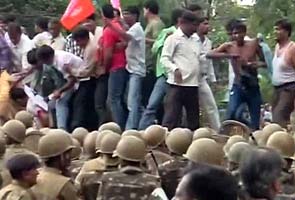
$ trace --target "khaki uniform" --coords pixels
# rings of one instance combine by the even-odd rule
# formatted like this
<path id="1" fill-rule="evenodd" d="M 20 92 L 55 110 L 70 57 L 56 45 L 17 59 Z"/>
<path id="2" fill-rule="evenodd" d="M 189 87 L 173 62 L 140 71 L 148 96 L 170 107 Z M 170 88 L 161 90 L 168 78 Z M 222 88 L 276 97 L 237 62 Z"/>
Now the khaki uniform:
<path id="1" fill-rule="evenodd" d="M 80 188 L 81 186 L 82 180 L 84 176 L 87 176 L 87 174 L 92 174 L 98 171 L 101 171 L 105 169 L 105 165 L 103 159 L 100 157 L 93 159 L 85 162 L 82 167 L 80 171 L 75 180 L 75 185 Z"/>
<path id="2" fill-rule="evenodd" d="M 38 157 L 37 155 L 30 151 L 26 149 L 23 145 L 19 144 L 11 144 L 6 147 L 6 149 L 5 153 L 3 157 L 4 158 L 4 162 L 8 160 L 14 156 L 18 154 L 23 154 L 25 153 L 32 154 Z"/>
<path id="3" fill-rule="evenodd" d="M 13 181 L 12 183 L 0 190 L 0 200 L 37 200 L 36 196 L 34 194 L 31 190 L 31 189 L 27 187 L 22 185 L 17 181 Z M 46 200 L 44 199 L 39 199 L 42 200 Z"/>
<path id="4" fill-rule="evenodd" d="M 99 189 L 101 185 L 101 180 L 103 173 L 108 172 L 118 171 L 118 167 L 106 167 L 105 170 L 101 171 L 98 171 L 91 174 L 91 173 L 88 174 L 83 177 L 81 185 L 81 193 L 85 200 L 95 200 L 98 194 Z"/>
<path id="5" fill-rule="evenodd" d="M 32 189 L 36 196 L 41 199 L 43 198 L 52 199 L 73 200 L 78 200 L 78 196 L 77 191 L 74 185 L 71 181 L 71 179 L 60 174 L 62 172 L 54 168 L 47 167 L 43 167 L 40 171 L 40 172 L 37 178 L 37 183 Z"/>
<path id="6" fill-rule="evenodd" d="M 68 169 L 70 172 L 70 174 L 72 179 L 75 180 L 78 174 L 80 173 L 81 169 L 83 166 L 85 162 L 85 160 L 84 160 L 78 159 L 80 160 L 73 160 L 72 159 L 71 164 Z"/>
<path id="7" fill-rule="evenodd" d="M 20 144 L 13 144 L 8 146 L 7 147 L 5 153 L 1 162 L 1 177 L 2 181 L 1 186 L 2 187 L 6 186 L 11 183 L 12 179 L 12 178 L 8 170 L 3 166 L 3 162 L 5 162 L 7 161 L 14 156 L 18 154 L 20 154 L 27 153 L 36 155 L 37 158 L 38 156 L 32 152 L 28 150 Z"/>
<path id="8" fill-rule="evenodd" d="M 295 176 L 294 172 L 289 172 L 283 171 L 281 174 L 280 180 L 282 185 L 282 193 L 285 194 L 289 195 L 291 194 L 295 194 Z"/>
<path id="9" fill-rule="evenodd" d="M 182 177 L 181 172 L 187 165 L 188 164 L 188 160 L 184 158 L 179 156 L 175 156 L 172 160 L 168 161 L 167 161 L 159 166 L 159 173 L 161 178 L 162 184 L 162 186 L 168 198 L 168 199 L 172 199 L 175 193 L 177 187 Z"/>
<path id="10" fill-rule="evenodd" d="M 140 168 L 128 166 L 122 168 L 116 172 L 108 172 L 103 174 L 102 179 L 102 184 L 99 190 L 99 192 L 97 200 L 144 200 L 156 199 L 151 195 L 155 189 L 160 187 L 160 182 L 158 177 L 144 173 Z"/>
<path id="11" fill-rule="evenodd" d="M 170 155 L 162 152 L 158 150 L 152 150 L 152 152 L 154 156 L 154 158 L 153 157 L 151 153 L 147 154 L 145 158 L 146 162 L 146 165 L 149 172 L 153 175 L 159 175 L 158 170 L 158 166 L 172 159 L 173 159 Z M 154 159 L 155 158 L 155 161 Z"/>

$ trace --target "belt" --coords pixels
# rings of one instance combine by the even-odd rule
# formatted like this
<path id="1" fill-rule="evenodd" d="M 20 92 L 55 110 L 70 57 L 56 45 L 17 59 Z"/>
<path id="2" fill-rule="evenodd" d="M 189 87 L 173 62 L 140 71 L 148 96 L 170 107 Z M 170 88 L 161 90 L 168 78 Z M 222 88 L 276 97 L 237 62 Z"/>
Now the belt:
<path id="1" fill-rule="evenodd" d="M 293 86 L 294 85 L 295 87 L 295 82 L 287 82 L 289 83 L 285 83 L 283 84 L 278 86 L 274 86 L 275 89 L 279 89 L 284 88 L 289 86 Z"/>

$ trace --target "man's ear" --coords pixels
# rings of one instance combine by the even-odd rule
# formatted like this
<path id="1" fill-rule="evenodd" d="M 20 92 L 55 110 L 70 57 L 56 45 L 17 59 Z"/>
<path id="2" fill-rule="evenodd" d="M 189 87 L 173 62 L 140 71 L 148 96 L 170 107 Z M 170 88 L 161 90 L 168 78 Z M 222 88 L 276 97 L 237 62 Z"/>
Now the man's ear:
<path id="1" fill-rule="evenodd" d="M 281 183 L 279 179 L 278 179 L 274 181 L 272 185 L 273 189 L 276 194 L 281 193 L 282 193 L 282 187 Z"/>

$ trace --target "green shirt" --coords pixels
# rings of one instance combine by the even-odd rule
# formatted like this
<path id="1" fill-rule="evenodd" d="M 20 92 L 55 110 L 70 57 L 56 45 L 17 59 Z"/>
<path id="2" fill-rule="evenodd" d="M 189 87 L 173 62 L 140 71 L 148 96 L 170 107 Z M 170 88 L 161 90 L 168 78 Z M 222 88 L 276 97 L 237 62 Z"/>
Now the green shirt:
<path id="1" fill-rule="evenodd" d="M 166 74 L 164 67 L 160 61 L 161 57 L 162 51 L 164 44 L 165 41 L 168 36 L 173 33 L 177 30 L 175 26 L 171 26 L 171 27 L 164 29 L 161 31 L 153 45 L 152 50 L 152 54 L 157 56 L 156 71 L 156 76 L 159 77 Z"/>
<path id="2" fill-rule="evenodd" d="M 156 39 L 160 32 L 165 26 L 161 19 L 160 18 L 156 18 L 152 20 L 147 24 L 145 31 L 145 36 L 148 38 L 152 39 Z M 146 61 L 147 71 L 151 71 L 153 67 L 154 62 L 154 58 L 151 51 L 152 45 L 151 43 L 147 43 L 146 46 Z"/>

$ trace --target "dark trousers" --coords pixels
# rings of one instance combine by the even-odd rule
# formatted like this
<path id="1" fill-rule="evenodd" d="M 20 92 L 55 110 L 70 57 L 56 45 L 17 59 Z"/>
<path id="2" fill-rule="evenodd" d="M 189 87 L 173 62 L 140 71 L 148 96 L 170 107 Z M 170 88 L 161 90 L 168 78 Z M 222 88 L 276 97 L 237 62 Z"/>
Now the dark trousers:
<path id="1" fill-rule="evenodd" d="M 245 88 L 239 85 L 235 84 L 234 84 L 231 91 L 230 96 L 230 100 L 228 106 L 227 115 L 227 119 L 232 120 L 238 120 L 239 122 L 240 119 L 235 118 L 237 114 L 236 114 L 238 110 L 243 103 L 246 103 L 248 107 L 251 119 L 251 127 L 254 131 L 259 129 L 260 121 L 260 110 L 262 101 L 259 87 L 257 86 L 258 87 Z"/>
<path id="2" fill-rule="evenodd" d="M 166 127 L 170 130 L 177 127 L 179 123 L 180 116 L 182 115 L 182 108 L 184 107 L 186 111 L 187 117 L 187 128 L 192 129 L 190 130 L 195 130 L 200 127 L 199 126 L 199 112 L 198 87 L 189 87 L 183 86 L 169 85 L 169 86 L 166 97 L 165 104 L 165 112 L 163 121 L 162 125 Z"/>
<path id="3" fill-rule="evenodd" d="M 295 82 L 291 83 L 285 84 L 284 85 L 277 87 L 275 87 L 274 93 L 273 108 L 272 106 L 273 112 L 273 122 L 280 124 L 283 127 L 285 127 L 289 124 L 290 120 L 290 116 L 293 110 L 294 110 L 295 98 Z"/>
<path id="4" fill-rule="evenodd" d="M 73 101 L 73 110 L 71 126 L 72 130 L 78 127 L 83 127 L 89 130 L 89 131 L 96 130 L 97 130 L 98 126 L 97 119 L 97 115 L 95 111 L 94 104 L 94 93 L 96 85 L 96 80 L 94 79 L 90 79 L 92 80 L 82 81 L 79 83 L 79 87 L 75 94 Z"/>
<path id="5" fill-rule="evenodd" d="M 95 109 L 98 116 L 98 124 L 99 126 L 108 121 L 109 121 L 109 117 L 110 118 L 108 114 L 107 104 L 108 88 L 108 80 L 109 76 L 110 75 L 106 74 L 101 76 L 96 80 L 95 97 Z"/>

